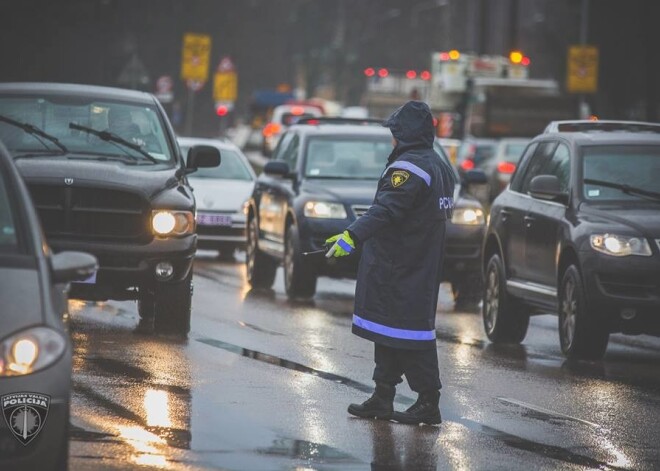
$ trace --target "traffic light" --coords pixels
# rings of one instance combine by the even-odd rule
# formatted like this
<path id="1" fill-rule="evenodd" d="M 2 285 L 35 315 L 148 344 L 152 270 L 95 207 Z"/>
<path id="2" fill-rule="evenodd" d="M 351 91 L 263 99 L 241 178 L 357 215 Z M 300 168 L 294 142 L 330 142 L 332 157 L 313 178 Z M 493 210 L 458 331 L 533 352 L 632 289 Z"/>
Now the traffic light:
<path id="1" fill-rule="evenodd" d="M 510 51 L 509 58 L 512 64 L 520 64 L 523 62 L 524 56 L 522 52 L 517 50 Z"/>
<path id="2" fill-rule="evenodd" d="M 225 105 L 218 105 L 216 108 L 216 112 L 217 116 L 222 117 L 226 116 L 228 114 L 229 110 L 227 106 Z"/>
<path id="3" fill-rule="evenodd" d="M 408 70 L 406 73 L 406 77 L 409 79 L 415 79 L 417 76 L 417 72 L 413 70 Z"/>
<path id="4" fill-rule="evenodd" d="M 374 68 L 370 67 L 369 67 L 364 70 L 364 75 L 368 77 L 373 77 L 375 74 L 376 73 Z"/>
<path id="5" fill-rule="evenodd" d="M 430 80 L 431 77 L 431 73 L 427 70 L 425 70 L 420 73 L 420 78 L 425 81 Z"/>
<path id="6" fill-rule="evenodd" d="M 389 75 L 389 71 L 385 68 L 380 68 L 378 71 L 378 76 L 382 78 L 384 78 L 388 76 Z"/>

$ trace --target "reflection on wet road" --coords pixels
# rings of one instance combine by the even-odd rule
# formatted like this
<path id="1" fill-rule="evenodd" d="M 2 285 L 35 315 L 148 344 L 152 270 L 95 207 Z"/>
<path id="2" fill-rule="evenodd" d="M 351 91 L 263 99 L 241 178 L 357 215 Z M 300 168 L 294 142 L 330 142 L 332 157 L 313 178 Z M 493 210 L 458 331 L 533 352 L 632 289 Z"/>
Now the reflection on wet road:
<path id="1" fill-rule="evenodd" d="M 345 413 L 348 403 L 363 400 L 372 390 L 372 345 L 350 334 L 353 282 L 321 279 L 317 296 L 313 302 L 288 302 L 279 275 L 273 290 L 250 291 L 241 265 L 202 257 L 196 262 L 194 308 L 191 334 L 187 341 L 134 333 L 137 317 L 135 303 L 71 303 L 72 333 L 75 347 L 71 442 L 71 469 L 115 469 L 340 470 L 349 469 L 402 470 L 455 469 L 654 469 L 660 467 L 660 431 L 657 427 L 660 407 L 660 340 L 647 337 L 614 337 L 604 362 L 568 362 L 559 353 L 555 317 L 535 318 L 523 346 L 495 346 L 486 340 L 478 313 L 454 312 L 448 288 L 443 285 L 438 312 L 438 348 L 444 387 L 441 402 L 444 423 L 438 427 L 413 427 L 387 422 L 356 419 Z M 413 402 L 415 395 L 404 384 L 398 388 L 395 407 L 403 409 Z"/>

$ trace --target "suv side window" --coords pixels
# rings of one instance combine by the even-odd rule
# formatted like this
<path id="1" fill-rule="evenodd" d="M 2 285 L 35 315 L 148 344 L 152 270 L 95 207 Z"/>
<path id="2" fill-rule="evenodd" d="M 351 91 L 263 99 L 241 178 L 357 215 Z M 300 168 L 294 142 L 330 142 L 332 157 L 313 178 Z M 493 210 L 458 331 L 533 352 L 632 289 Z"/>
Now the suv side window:
<path id="1" fill-rule="evenodd" d="M 547 161 L 550 160 L 557 145 L 557 142 L 541 142 L 538 146 L 526 167 L 524 171 L 524 177 L 522 178 L 521 191 L 522 193 L 527 194 L 529 190 L 530 182 L 534 177 L 543 173 L 542 171 Z"/>
<path id="2" fill-rule="evenodd" d="M 559 144 L 551 159 L 547 160 L 540 173 L 542 175 L 554 175 L 558 177 L 561 191 L 566 192 L 568 191 L 570 180 L 570 153 L 568 147 L 564 144 Z"/>
<path id="3" fill-rule="evenodd" d="M 297 164 L 300 138 L 297 134 L 293 134 L 292 138 L 284 150 L 280 159 L 289 164 L 290 171 L 295 171 Z"/>
<path id="4" fill-rule="evenodd" d="M 520 192 L 522 184 L 523 176 L 527 167 L 532 154 L 533 154 L 538 146 L 538 143 L 533 143 L 528 146 L 520 160 L 520 164 L 512 178 L 510 186 L 510 190 Z"/>
<path id="5" fill-rule="evenodd" d="M 273 155 L 273 160 L 282 161 L 286 159 L 283 158 L 285 150 L 286 150 L 294 134 L 290 132 L 283 135 L 280 139 L 277 145 Z"/>

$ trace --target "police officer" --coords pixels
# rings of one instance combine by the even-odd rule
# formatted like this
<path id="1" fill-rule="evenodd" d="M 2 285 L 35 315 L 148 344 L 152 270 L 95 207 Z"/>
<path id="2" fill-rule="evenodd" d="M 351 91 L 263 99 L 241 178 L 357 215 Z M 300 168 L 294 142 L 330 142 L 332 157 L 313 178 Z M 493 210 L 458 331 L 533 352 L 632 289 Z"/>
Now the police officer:
<path id="1" fill-rule="evenodd" d="M 434 132 L 433 119 L 429 107 L 421 101 L 410 101 L 394 112 L 383 124 L 392 131 L 394 148 L 388 160 L 387 167 L 380 180 L 373 204 L 365 214 L 349 226 L 346 231 L 326 240 L 333 244 L 326 256 L 348 256 L 358 245 L 362 251 L 358 271 L 352 332 L 375 343 L 375 368 L 373 376 L 376 386 L 374 394 L 362 404 L 351 404 L 347 412 L 358 417 L 390 419 L 409 424 L 437 424 L 441 422 L 439 407 L 440 383 L 436 346 L 435 319 L 442 264 L 446 221 L 452 217 L 454 182 L 453 170 L 433 150 Z M 406 377 L 411 389 L 418 393 L 418 401 L 404 412 L 393 412 L 393 403 L 396 385 L 402 381 L 402 374 Z"/>

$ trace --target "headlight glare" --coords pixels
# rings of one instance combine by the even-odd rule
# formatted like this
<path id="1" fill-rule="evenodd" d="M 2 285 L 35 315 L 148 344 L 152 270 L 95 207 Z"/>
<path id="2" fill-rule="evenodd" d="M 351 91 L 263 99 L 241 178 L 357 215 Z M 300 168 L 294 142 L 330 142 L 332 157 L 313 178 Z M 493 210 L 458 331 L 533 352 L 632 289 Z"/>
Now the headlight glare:
<path id="1" fill-rule="evenodd" d="M 152 213 L 151 225 L 154 233 L 160 236 L 177 235 L 183 235 L 192 233 L 194 230 L 194 216 L 192 212 L 186 211 L 154 210 Z"/>
<path id="2" fill-rule="evenodd" d="M 608 255 L 620 257 L 633 255 L 644 256 L 651 256 L 652 252 L 649 244 L 647 240 L 641 237 L 624 236 L 612 234 L 593 234 L 590 238 L 591 247 L 595 250 Z"/>
<path id="3" fill-rule="evenodd" d="M 452 219 L 452 223 L 462 225 L 481 225 L 485 224 L 485 216 L 483 210 L 480 208 L 455 208 L 453 212 Z"/>
<path id="4" fill-rule="evenodd" d="M 48 367 L 60 358 L 66 347 L 66 340 L 58 331 L 45 327 L 35 327 L 16 334 L 0 342 L 0 377 L 26 375 Z"/>
<path id="5" fill-rule="evenodd" d="M 337 219 L 347 219 L 347 214 L 343 204 L 317 201 L 308 201 L 304 207 L 304 216 L 312 218 Z"/>

